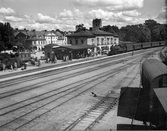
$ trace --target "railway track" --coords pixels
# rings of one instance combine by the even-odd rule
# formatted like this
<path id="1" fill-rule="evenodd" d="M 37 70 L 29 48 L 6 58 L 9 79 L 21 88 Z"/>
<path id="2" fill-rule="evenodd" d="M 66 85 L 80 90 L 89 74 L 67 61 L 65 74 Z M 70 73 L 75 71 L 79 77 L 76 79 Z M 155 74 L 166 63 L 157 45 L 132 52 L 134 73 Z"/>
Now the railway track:
<path id="1" fill-rule="evenodd" d="M 71 100 L 72 99 L 73 99 L 81 94 L 86 91 L 90 89 L 91 88 L 89 88 L 85 90 L 80 93 L 76 96 L 72 97 L 73 98 L 68 99 L 59 105 L 56 106 L 43 113 L 38 116 L 37 116 L 33 119 L 31 121 L 27 122 L 16 128 L 14 129 L 18 129 L 31 122 L 43 115 L 58 107 L 63 104 Z M 0 128 L 5 127 L 3 126 L 8 126 L 8 125 L 13 123 L 13 122 L 17 121 L 22 118 L 26 116 L 27 115 L 28 115 L 33 112 L 47 105 L 42 105 L 42 106 L 39 107 L 34 110 L 31 111 L 21 116 L 16 119 L 13 120 L 7 123 L 0 126 Z M 103 80 L 102 80 L 94 85 L 94 86 L 104 81 L 104 80 L 109 78 L 110 77 L 114 76 L 114 75 L 118 73 L 116 72 L 111 74 L 111 72 L 109 73 L 108 71 L 108 75 L 107 78 L 106 78 Z M 81 89 L 82 86 L 85 86 L 85 84 L 89 84 L 90 82 L 91 81 L 88 82 L 83 84 L 78 87 L 77 89 Z M 94 81 L 98 79 L 100 78 L 96 78 L 95 80 L 94 78 Z M 64 95 L 60 96 L 63 97 L 64 97 Z M 73 92 L 76 90 L 71 91 Z M 49 103 L 47 103 L 48 106 Z M 100 76 L 103 77 L 105 76 Z M 91 82 L 93 81 L 92 79 Z M 52 100 L 51 102 L 53 102 Z M 105 75 L 106 77 L 106 74 Z"/>
<path id="2" fill-rule="evenodd" d="M 46 111 L 37 116 L 36 116 L 32 119 L 29 121 L 22 123 L 18 126 L 12 129 L 14 129 L 15 130 L 20 129 L 30 123 L 39 118 L 45 114 L 64 104 L 69 101 L 75 98 L 83 93 L 88 90 L 90 89 L 86 89 L 86 90 L 73 97 L 69 99 L 68 99 L 60 104 L 55 106 L 56 107 L 53 107 Z M 102 77 L 103 79 L 99 82 L 94 85 L 95 86 L 109 78 L 114 76 L 115 75 L 120 71 L 122 70 L 118 70 L 118 72 L 108 72 L 108 75 L 107 73 L 100 76 L 98 76 L 100 77 L 93 80 L 91 78 L 91 80 L 81 84 L 80 82 L 77 86 L 76 84 L 76 88 L 75 86 L 76 90 L 74 89 L 75 90 L 71 90 L 71 93 L 77 90 L 78 89 L 79 89 L 87 85 L 91 82 L 96 81 L 97 79 L 101 79 Z M 47 105 L 43 105 L 27 113 L 22 115 L 11 121 L 0 126 L 0 129 L 16 122 L 17 124 L 17 121 L 21 121 L 19 120 L 24 119 L 24 117 L 30 114 L 35 111 L 37 111 L 45 106 L 46 106 L 50 103 L 47 103 Z M 18 107 L 17 109 L 12 111 L 10 109 L 10 111 L 0 115 L 0 116 L 4 116 L 8 114 L 9 113 L 13 113 L 13 111 L 15 111 L 19 109 Z M 52 97 L 51 95 L 47 97 L 43 97 L 43 100 L 47 98 Z M 110 98 L 114 101 L 113 102 L 118 100 L 115 98 Z M 28 105 L 30 105 L 38 102 L 37 100 L 36 102 L 27 104 Z M 65 94 L 61 96 L 61 98 L 67 95 L 68 94 Z M 57 99 L 54 99 L 53 101 L 49 101 L 52 102 L 59 99 L 58 97 Z M 4 108 L 1 110 L 5 109 L 5 111 L 8 107 Z M 53 96 L 58 94 L 52 94 Z M 103 78 L 105 75 L 106 78 Z M 24 108 L 26 105 L 23 107 L 20 108 Z M 130 64 L 127 65 L 130 66 Z M 94 86 L 90 87 L 93 88 L 93 87 Z M 90 79 L 89 77 L 88 79 Z M 10 105 L 9 107 L 11 107 Z"/>
<path id="3" fill-rule="evenodd" d="M 94 65 L 95 63 L 96 65 L 99 61 L 101 62 L 105 62 L 107 60 L 112 60 L 118 57 L 121 58 L 122 58 L 129 55 L 130 54 L 125 54 L 112 57 L 114 56 L 109 57 L 99 56 L 101 57 L 93 58 L 93 57 L 88 59 L 84 59 L 77 61 L 73 61 L 65 63 L 57 64 L 44 67 L 42 67 L 30 70 L 26 70 L 22 72 L 17 72 L 10 74 L 8 74 L 0 76 L 0 79 L 8 78 L 17 76 L 25 74 L 37 72 L 38 75 L 38 72 L 43 73 L 49 72 L 44 70 L 48 70 L 52 71 L 56 69 L 57 68 L 62 68 L 63 65 L 63 68 L 70 67 L 79 68 L 79 66 L 83 66 L 83 64 L 86 65 L 90 65 L 90 63 Z"/>
<path id="4" fill-rule="evenodd" d="M 54 75 L 57 74 L 55 75 L 67 72 L 76 69 L 74 70 L 79 69 L 80 69 L 84 67 L 83 65 L 79 66 L 73 66 L 69 68 L 66 68 L 62 70 L 56 70 L 42 73 L 39 75 L 40 74 L 36 74 L 29 76 L 18 79 L 17 78 L 15 79 L 10 80 L 2 82 L 1 81 L 0 89 L 3 88 L 18 84 L 29 81 L 36 79 L 42 78 Z M 112 62 L 107 62 L 107 64 L 102 65 L 102 64 L 93 68 L 89 69 L 93 71 L 93 69 L 96 70 L 104 67 L 104 68 L 111 65 L 112 64 L 117 64 L 121 62 L 123 60 L 120 60 Z M 89 64 L 91 65 L 87 65 L 87 66 L 91 66 L 95 64 Z M 77 73 L 82 73 L 83 71 L 79 72 Z"/>
<path id="5" fill-rule="evenodd" d="M 36 74 L 38 75 L 39 74 L 49 72 L 47 71 L 43 71 L 46 70 L 50 70 L 51 72 L 55 70 L 57 68 L 61 68 L 63 66 L 64 66 L 63 68 L 70 67 L 74 67 L 73 63 L 74 64 L 76 64 L 75 68 L 76 68 L 81 65 L 82 67 L 82 64 L 87 65 L 91 63 L 93 64 L 97 64 L 97 62 L 105 62 L 107 60 L 112 60 L 119 57 L 120 58 L 118 59 L 123 58 L 126 56 L 130 56 L 132 54 L 128 52 L 129 53 L 119 54 L 115 56 L 108 56 L 106 57 L 102 56 L 95 58 L 84 59 L 82 60 L 77 61 L 73 61 L 65 63 L 57 64 L 44 67 L 37 68 L 30 70 L 26 70 L 22 72 L 15 72 L 11 74 L 1 75 L 0 74 L 0 79 L 10 78 L 13 77 L 25 74 L 32 73 L 37 72 Z M 143 51 L 139 51 L 135 54 L 139 54 L 145 52 Z M 15 80 L 15 78 L 12 78 L 12 80 Z M 32 80 L 31 78 L 30 80 Z M 22 80 L 22 77 L 21 78 Z"/>
<path id="6" fill-rule="evenodd" d="M 110 93 L 109 93 L 100 101 L 89 110 L 87 111 L 80 117 L 75 121 L 71 123 L 68 127 L 67 127 L 62 131 L 75 131 L 79 130 L 84 131 L 89 131 L 93 128 L 95 124 L 99 122 L 99 120 L 101 120 L 106 113 L 114 107 L 114 105 L 116 105 L 118 101 L 121 96 L 126 90 L 126 89 L 117 97 L 113 97 L 113 94 L 114 90 L 120 88 L 120 85 L 125 81 L 127 77 L 130 73 L 128 73 L 119 83 L 118 85 L 114 87 Z M 136 74 L 129 83 L 127 87 L 132 84 L 133 80 L 136 78 L 137 74 Z"/>
<path id="7" fill-rule="evenodd" d="M 83 74 L 90 73 L 90 72 L 104 68 L 105 68 L 114 64 L 116 64 L 120 62 L 121 61 L 118 61 L 114 62 L 113 64 L 113 62 L 105 64 L 106 65 L 101 65 L 96 67 L 90 68 L 86 70 L 80 71 L 75 73 L 60 77 L 61 78 L 57 77 L 59 78 L 53 78 L 48 81 L 49 80 L 41 82 L 36 84 L 27 86 L 23 88 L 19 88 L 11 91 L 3 92 L 5 93 L 0 93 L 0 99 L 8 97 L 14 95 L 28 91 L 38 88 L 40 88 L 42 86 L 50 84 L 64 80 L 69 79 L 69 78 L 77 76 Z M 5 86 L 6 88 L 6 83 Z"/>

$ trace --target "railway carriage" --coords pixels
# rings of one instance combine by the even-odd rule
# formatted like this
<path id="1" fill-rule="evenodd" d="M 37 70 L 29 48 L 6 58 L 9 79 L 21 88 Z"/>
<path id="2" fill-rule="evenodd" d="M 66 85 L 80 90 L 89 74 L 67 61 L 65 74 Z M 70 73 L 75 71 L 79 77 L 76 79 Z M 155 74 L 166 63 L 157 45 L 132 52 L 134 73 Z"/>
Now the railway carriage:
<path id="1" fill-rule="evenodd" d="M 160 41 L 159 44 L 160 46 L 164 46 L 165 45 L 165 41 Z"/>
<path id="2" fill-rule="evenodd" d="M 149 42 L 145 43 L 141 43 L 141 48 L 144 49 L 151 48 L 151 43 Z"/>
<path id="3" fill-rule="evenodd" d="M 134 44 L 133 48 L 134 46 L 134 50 L 138 50 L 142 48 L 142 44 L 141 43 L 138 43 Z"/>
<path id="4" fill-rule="evenodd" d="M 134 50 L 133 47 L 132 43 L 131 45 L 126 45 L 126 50 L 127 52 L 130 51 Z"/>
<path id="5" fill-rule="evenodd" d="M 148 109 L 148 118 L 151 124 L 159 125 L 167 121 L 167 119 L 166 118 L 164 122 L 164 114 L 162 114 L 162 111 L 164 107 L 162 108 L 161 104 L 158 104 L 157 96 L 155 94 L 155 89 L 166 89 L 167 87 L 167 66 L 158 60 L 154 59 L 150 59 L 143 62 L 145 63 L 142 64 L 141 79 L 141 83 L 143 88 L 143 92 L 142 93 L 144 97 L 145 95 L 145 102 L 148 103 L 146 109 Z M 167 92 L 166 93 L 167 95 Z"/>
<path id="6" fill-rule="evenodd" d="M 27 52 L 23 52 L 19 53 L 19 56 L 18 56 L 22 61 L 27 62 L 31 60 L 31 53 Z"/>
<path id="7" fill-rule="evenodd" d="M 151 42 L 151 47 L 155 47 L 160 46 L 160 43 L 158 42 Z"/>

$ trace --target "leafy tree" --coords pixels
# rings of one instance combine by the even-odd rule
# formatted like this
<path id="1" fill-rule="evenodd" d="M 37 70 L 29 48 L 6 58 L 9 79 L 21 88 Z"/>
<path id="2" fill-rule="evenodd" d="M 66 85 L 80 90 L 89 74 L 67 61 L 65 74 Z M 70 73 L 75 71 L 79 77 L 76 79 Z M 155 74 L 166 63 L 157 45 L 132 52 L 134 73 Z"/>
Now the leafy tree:
<path id="1" fill-rule="evenodd" d="M 104 31 L 109 32 L 115 34 L 115 32 L 113 28 L 111 27 L 113 26 L 108 25 L 107 26 L 103 26 L 102 29 Z"/>
<path id="2" fill-rule="evenodd" d="M 1 23 L 0 24 L 0 41 L 4 42 L 5 47 L 7 47 L 7 49 L 11 49 L 13 45 L 14 39 L 14 30 L 11 26 L 10 23 L 3 23 L 5 24 Z"/>
<path id="3" fill-rule="evenodd" d="M 150 29 L 151 35 L 151 41 L 156 41 L 156 39 L 153 34 L 153 28 L 158 25 L 160 24 L 155 21 L 156 20 L 148 19 L 150 20 L 146 20 L 144 24 L 146 27 Z"/>
<path id="4" fill-rule="evenodd" d="M 6 50 L 7 48 L 7 46 L 6 48 L 4 42 L 0 41 L 0 51 Z"/>
<path id="5" fill-rule="evenodd" d="M 85 26 L 84 28 L 84 24 L 78 24 L 80 25 L 76 25 L 76 31 L 74 32 L 78 32 L 87 30 Z"/>
<path id="6" fill-rule="evenodd" d="M 140 34 L 139 42 L 150 42 L 151 40 L 151 33 L 149 29 L 150 28 L 148 28 L 144 25 L 140 24 L 139 26 Z"/>
<path id="7" fill-rule="evenodd" d="M 155 41 L 158 41 L 167 40 L 166 38 L 167 34 L 166 28 L 167 30 L 167 25 L 165 24 L 160 24 L 155 26 L 154 26 L 152 30 L 152 35 L 155 39 Z"/>
<path id="8" fill-rule="evenodd" d="M 120 31 L 123 32 L 124 32 L 123 42 L 124 41 L 139 42 L 139 37 L 140 39 L 141 34 L 140 30 L 137 25 L 128 25 L 126 26 L 121 28 Z"/>

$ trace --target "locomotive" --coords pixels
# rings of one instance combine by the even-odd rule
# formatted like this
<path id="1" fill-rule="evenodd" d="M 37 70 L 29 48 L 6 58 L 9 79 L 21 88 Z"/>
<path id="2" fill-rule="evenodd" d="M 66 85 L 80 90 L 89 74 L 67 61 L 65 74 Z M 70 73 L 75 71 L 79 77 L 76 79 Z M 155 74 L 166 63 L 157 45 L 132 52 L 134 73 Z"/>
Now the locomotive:
<path id="1" fill-rule="evenodd" d="M 22 66 L 23 64 L 24 63 L 30 61 L 31 57 L 31 53 L 29 52 L 19 52 L 21 53 L 15 52 L 11 52 L 13 53 L 0 53 L 0 70 L 4 69 L 3 68 L 3 63 L 6 67 L 6 68 L 10 69 L 12 64 L 13 66 L 16 61 L 17 65 L 18 68 Z"/>
<path id="2" fill-rule="evenodd" d="M 120 53 L 133 51 L 143 49 L 151 48 L 156 47 L 163 46 L 167 45 L 167 41 L 159 41 L 157 42 L 150 42 L 140 43 L 136 43 L 128 42 L 130 43 L 127 42 L 124 44 L 119 45 L 119 49 L 117 46 L 115 50 L 114 52 L 113 49 L 108 53 L 108 56 Z"/>

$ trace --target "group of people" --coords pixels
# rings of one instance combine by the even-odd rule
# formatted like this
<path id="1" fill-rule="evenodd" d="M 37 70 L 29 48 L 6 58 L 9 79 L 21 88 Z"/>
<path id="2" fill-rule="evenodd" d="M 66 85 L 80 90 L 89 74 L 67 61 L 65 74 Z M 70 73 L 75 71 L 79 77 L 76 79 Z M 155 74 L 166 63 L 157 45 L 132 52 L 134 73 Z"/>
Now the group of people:
<path id="1" fill-rule="evenodd" d="M 41 65 L 40 60 L 40 58 L 39 60 L 36 56 L 35 58 L 31 58 L 30 63 L 32 64 L 30 65 L 36 66 L 34 65 L 39 66 Z"/>
<path id="2" fill-rule="evenodd" d="M 2 68 L 2 70 L 4 73 L 7 69 L 8 68 L 12 70 L 10 71 L 17 70 L 18 66 L 17 62 L 16 61 L 13 63 L 9 63 L 11 64 L 7 66 L 7 64 L 5 64 L 5 63 L 0 61 L 0 64 Z"/>
<path id="3" fill-rule="evenodd" d="M 53 63 L 57 63 L 57 58 L 54 54 L 51 58 L 47 58 L 46 61 L 46 63 L 51 63 L 49 62 Z"/>

